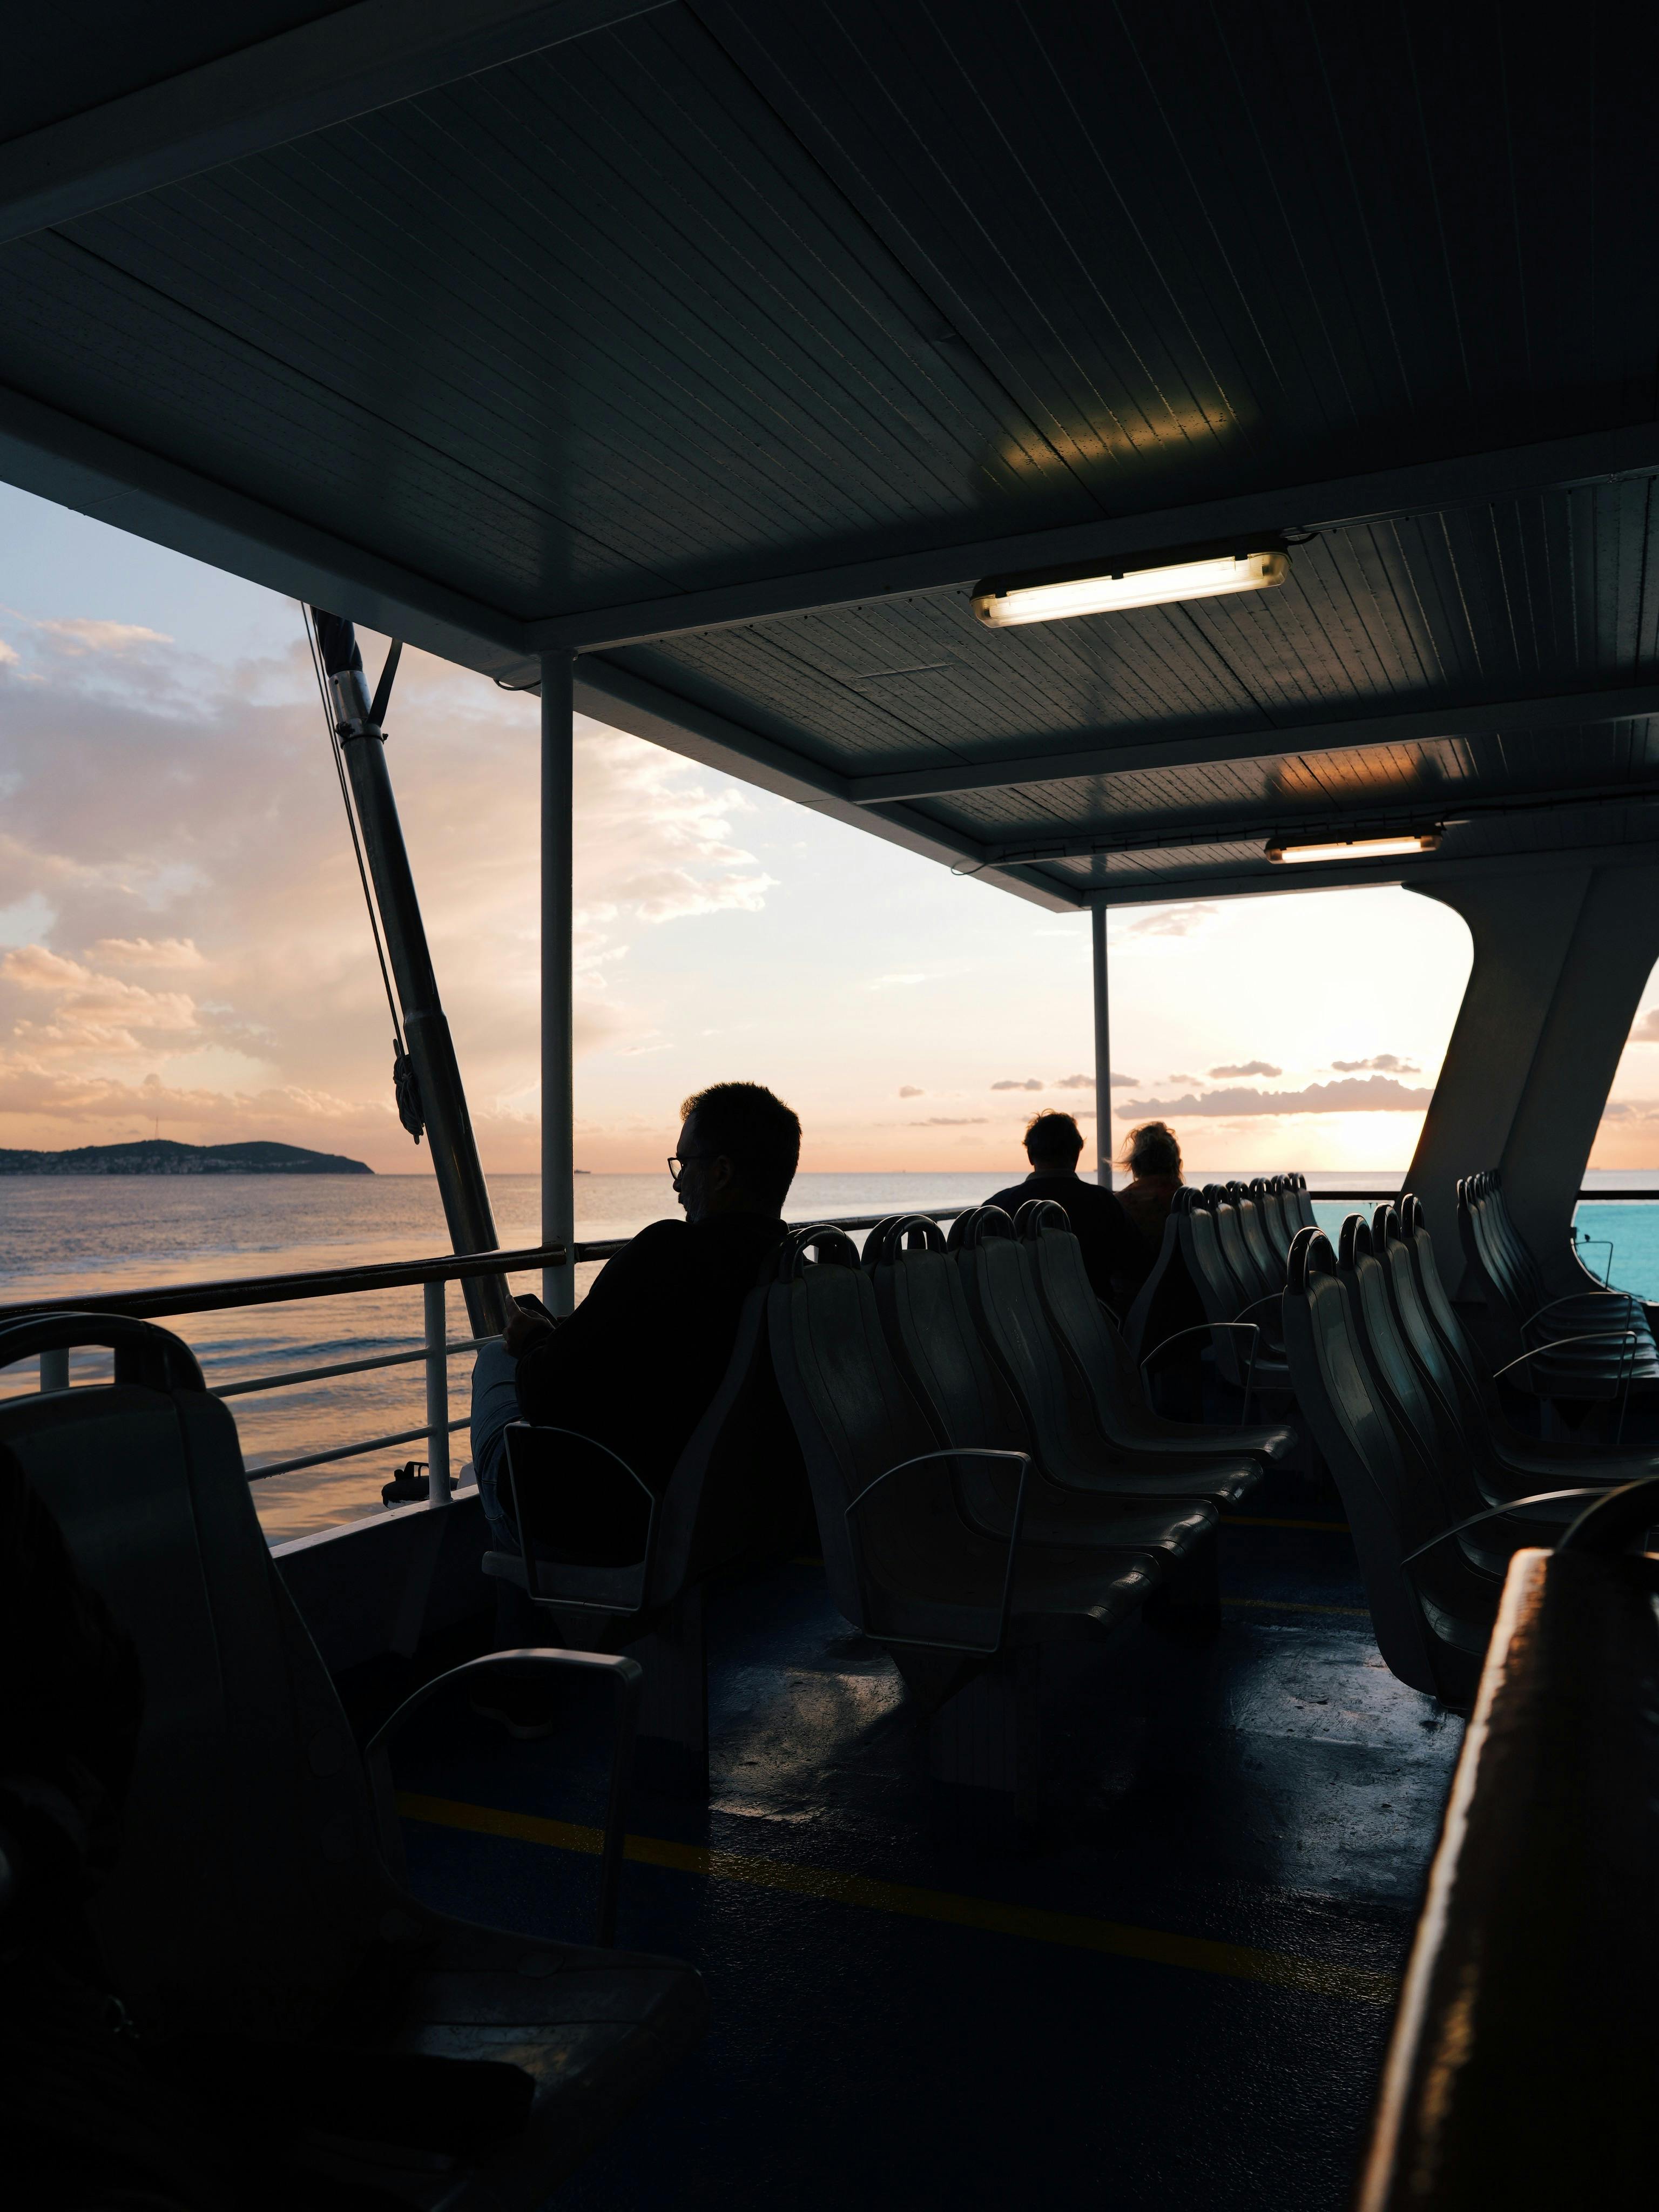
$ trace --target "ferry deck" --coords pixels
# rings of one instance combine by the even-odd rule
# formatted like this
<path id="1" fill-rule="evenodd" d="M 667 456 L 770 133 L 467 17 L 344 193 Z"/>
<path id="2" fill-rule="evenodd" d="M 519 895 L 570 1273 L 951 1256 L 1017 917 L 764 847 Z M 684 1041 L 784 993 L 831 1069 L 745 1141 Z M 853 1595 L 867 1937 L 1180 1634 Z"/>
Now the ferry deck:
<path id="1" fill-rule="evenodd" d="M 264 0 L 234 12 L 96 4 L 19 27 L 0 116 L 0 476 L 31 491 L 300 600 L 318 638 L 454 1249 L 374 1280 L 428 1284 L 428 1498 L 264 1552 L 226 1410 L 190 1379 L 190 1313 L 308 1292 L 283 1279 L 0 1312 L 5 1360 L 38 1359 L 43 1389 L 0 1423 L 89 1574 L 144 1641 L 191 1528 L 230 1741 L 233 1586 L 289 1654 L 295 1714 L 343 1709 L 355 1737 L 264 1777 L 283 1912 L 368 1883 L 382 1943 L 473 1944 L 474 2011 L 431 2014 L 398 2051 L 520 2064 L 537 2083 L 529 2133 L 473 2155 L 339 2124 L 296 2148 L 293 2203 L 558 2206 L 1103 2203 L 1152 2209 L 1635 2203 L 1652 2055 L 1653 1629 L 1641 1487 L 1659 1472 L 1654 1311 L 1585 1273 L 1568 1235 L 1597 1120 L 1659 946 L 1656 651 L 1650 19 L 1491 9 L 903 9 L 704 0 Z M 1158 1280 L 1204 1316 L 1184 1397 L 1142 1370 L 1169 1334 L 1156 1300 L 1107 1321 L 1066 1304 L 1064 1224 L 976 1221 L 802 1231 L 757 1311 L 753 1377 L 778 1392 L 811 1495 L 793 1537 L 690 1568 L 653 1522 L 639 1560 L 530 1543 L 551 1651 L 600 1655 L 562 1671 L 553 1735 L 515 1744 L 440 1683 L 492 1649 L 495 1584 L 476 1488 L 448 1492 L 452 1357 L 499 1328 L 506 1281 L 568 1313 L 579 1261 L 572 1194 L 571 744 L 582 712 L 1092 929 L 1099 1157 L 1112 1155 L 1107 915 L 1118 907 L 1389 884 L 1450 907 L 1473 939 L 1472 975 L 1398 1206 L 1325 1237 L 1293 1171 L 1177 1206 Z M 396 717 L 349 665 L 351 623 L 540 696 L 542 1216 L 537 1248 L 501 1252 L 395 817 Z M 1026 1438 L 1018 1497 L 991 1487 L 933 1555 L 895 1504 L 890 1575 L 850 1518 L 908 1439 L 1007 1456 L 1010 1419 Z M 145 1799 L 157 1905 L 133 1954 L 163 1990 L 209 1954 L 175 1863 L 198 1811 Z M 923 1281 L 963 1285 L 991 1399 L 951 1397 L 892 1316 Z M 204 1456 L 147 1460 L 142 1530 L 108 1468 L 164 1403 Z M 1134 1507 L 1137 1565 L 1084 1570 L 1083 1521 Z M 1000 1334 L 1014 1279 L 1042 1324 L 1029 1370 Z M 67 1389 L 70 1346 L 112 1348 L 114 1382 Z M 368 1794 L 329 1825 L 307 1808 L 344 1774 Z M 446 1341 L 443 1281 L 465 1286 L 468 1344 Z M 865 1358 L 892 1417 L 856 1427 Z M 193 1870 L 234 1921 L 234 1881 Z"/>

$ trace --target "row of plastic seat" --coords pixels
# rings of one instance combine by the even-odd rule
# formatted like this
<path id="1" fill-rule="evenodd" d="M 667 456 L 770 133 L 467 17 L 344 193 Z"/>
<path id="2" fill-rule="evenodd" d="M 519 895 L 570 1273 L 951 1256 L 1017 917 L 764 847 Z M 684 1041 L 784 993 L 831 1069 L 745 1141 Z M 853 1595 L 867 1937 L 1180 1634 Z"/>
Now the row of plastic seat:
<path id="1" fill-rule="evenodd" d="M 1655 1473 L 1659 1455 L 1594 1444 L 1545 1442 L 1521 1432 L 1504 1417 L 1497 1380 L 1470 1341 L 1443 1287 L 1429 1233 L 1413 1196 L 1345 1222 L 1337 1249 L 1318 1229 L 1303 1230 L 1292 1245 L 1283 1309 L 1286 1349 L 1300 1412 L 1340 1492 L 1353 1535 L 1380 1651 L 1395 1675 L 1456 1705 L 1472 1698 L 1510 1556 L 1520 1545 L 1549 1545 L 1594 1490 Z"/>
<path id="2" fill-rule="evenodd" d="M 1125 1335 L 1135 1358 L 1152 1373 L 1164 1372 L 1166 1359 L 1182 1346 L 1210 1350 L 1218 1379 L 1247 1401 L 1255 1392 L 1290 1392 L 1278 1310 L 1294 1237 L 1316 1224 L 1304 1177 L 1296 1175 L 1177 1189 L 1157 1260 L 1125 1320 Z"/>
<path id="3" fill-rule="evenodd" d="M 1456 1187 L 1460 1236 L 1469 1274 L 1483 1300 L 1493 1350 L 1512 1371 L 1516 1385 L 1546 1398 L 1605 1399 L 1652 1395 L 1659 1387 L 1659 1357 L 1648 1311 L 1637 1297 L 1595 1284 L 1575 1259 L 1572 1268 L 1582 1282 L 1564 1295 L 1550 1297 L 1543 1271 L 1517 1231 L 1504 1198 L 1498 1171 L 1485 1170 L 1463 1178 Z"/>
<path id="4" fill-rule="evenodd" d="M 948 1238 L 925 1216 L 894 1217 L 871 1232 L 861 1255 L 842 1231 L 822 1225 L 792 1236 L 769 1305 L 773 1365 L 805 1458 L 832 1595 L 841 1609 L 889 1648 L 923 1694 L 944 1693 L 960 1674 L 915 1658 L 917 1651 L 985 1660 L 1007 1646 L 1105 1634 L 1160 1588 L 1212 1607 L 1216 1506 L 1238 1504 L 1295 1441 L 1284 1427 L 1222 1428 L 1164 1419 L 1146 1405 L 1133 1358 L 1091 1291 L 1079 1249 L 1059 1206 L 1034 1203 L 1014 1221 L 994 1207 L 958 1217 Z"/>

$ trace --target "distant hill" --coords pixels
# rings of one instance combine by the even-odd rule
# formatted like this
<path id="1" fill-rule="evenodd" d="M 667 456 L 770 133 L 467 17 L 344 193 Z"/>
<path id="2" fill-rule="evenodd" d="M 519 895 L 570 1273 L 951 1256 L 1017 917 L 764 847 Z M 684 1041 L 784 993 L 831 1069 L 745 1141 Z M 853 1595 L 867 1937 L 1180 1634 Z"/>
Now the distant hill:
<path id="1" fill-rule="evenodd" d="M 125 1144 L 91 1146 L 55 1152 L 0 1149 L 0 1176 L 42 1175 L 64 1176 L 158 1175 L 178 1176 L 213 1174 L 370 1175 L 374 1171 L 362 1161 L 274 1142 L 254 1141 L 214 1146 L 194 1146 L 170 1140 L 149 1139 Z"/>

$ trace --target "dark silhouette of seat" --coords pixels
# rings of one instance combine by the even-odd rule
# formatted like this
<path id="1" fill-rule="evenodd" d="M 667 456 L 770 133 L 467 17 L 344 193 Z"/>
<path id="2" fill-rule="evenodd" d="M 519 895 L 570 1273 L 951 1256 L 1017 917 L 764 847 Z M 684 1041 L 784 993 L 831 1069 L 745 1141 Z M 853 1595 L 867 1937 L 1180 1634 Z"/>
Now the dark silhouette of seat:
<path id="1" fill-rule="evenodd" d="M 1620 1449 L 1582 1437 L 1550 1441 L 1528 1435 L 1507 1420 L 1489 1376 L 1443 1291 L 1429 1233 L 1414 1196 L 1405 1193 L 1400 1200 L 1377 1206 L 1371 1221 L 1371 1248 L 1387 1268 L 1393 1307 L 1400 1329 L 1427 1385 L 1457 1424 L 1477 1468 L 1480 1486 L 1498 1499 L 1571 1484 L 1637 1480 L 1659 1468 L 1659 1450 Z"/>
<path id="2" fill-rule="evenodd" d="M 530 2212 L 698 2039 L 707 2014 L 698 1976 L 676 1961 L 520 1936 L 450 1919 L 415 1899 L 392 1872 L 400 1854 L 387 1775 L 378 1755 L 367 1773 L 330 1678 L 275 1566 L 254 1513 L 234 1422 L 177 1337 L 122 1317 L 60 1313 L 0 1327 L 0 1366 L 58 1347 L 101 1344 L 115 1351 L 114 1383 L 17 1397 L 0 1409 L 0 1432 L 61 1528 L 76 1563 L 136 1644 L 145 1682 L 145 1717 L 119 1859 L 94 1907 L 98 1934 L 113 1982 L 141 2027 L 210 2037 L 220 2029 L 289 2045 L 511 2060 L 535 2081 L 534 2110 L 525 2134 L 447 2172 L 444 2205 Z M 352 2166 L 394 2203 L 434 2203 L 432 2179 L 368 2147 Z M 629 1662 L 576 1653 L 513 1655 L 524 1666 L 607 1670 L 632 1693 Z M 503 1663 L 499 1656 L 457 1671 L 465 1678 Z"/>
<path id="3" fill-rule="evenodd" d="M 1239 1503 L 1261 1480 L 1258 1460 L 1236 1453 L 1176 1455 L 1126 1448 L 1109 1440 L 1099 1426 L 1091 1387 L 1057 1340 L 1012 1221 L 999 1208 L 983 1207 L 957 1218 L 951 1233 L 978 1337 L 1014 1393 L 1049 1476 L 1064 1485 L 1143 1498 L 1198 1498 L 1222 1505 Z"/>
<path id="4" fill-rule="evenodd" d="M 508 1426 L 503 1492 L 519 1528 L 523 1550 L 484 1554 L 485 1573 L 512 1583 L 549 1613 L 559 1640 L 630 1651 L 646 1670 L 640 1725 L 641 1773 L 659 1792 L 696 1799 L 707 1795 L 708 1775 L 705 1584 L 720 1572 L 798 1548 L 811 1517 L 800 1451 L 773 1376 L 766 1331 L 767 1285 L 759 1284 L 746 1295 L 725 1374 L 659 1495 L 608 1448 L 575 1432 L 518 1422 Z"/>
<path id="5" fill-rule="evenodd" d="M 1285 1335 L 1299 1408 L 1338 1486 L 1354 1541 L 1378 1647 L 1391 1672 L 1412 1686 L 1460 1705 L 1472 1698 L 1498 1595 L 1499 1583 L 1470 1562 L 1456 1542 L 1433 1543 L 1449 1527 L 1440 1482 L 1416 1449 L 1397 1431 L 1373 1382 L 1348 1289 L 1336 1273 L 1335 1256 L 1322 1231 L 1301 1231 L 1293 1244 L 1285 1298 Z M 1425 1544 L 1432 1547 L 1408 1568 L 1407 1557 Z"/>
<path id="6" fill-rule="evenodd" d="M 1456 1186 L 1459 1229 L 1467 1266 L 1481 1297 L 1483 1318 L 1495 1370 L 1516 1388 L 1542 1397 L 1587 1400 L 1652 1399 L 1659 1390 L 1659 1352 L 1641 1302 L 1623 1292 L 1605 1291 L 1591 1285 L 1555 1299 L 1547 1298 L 1537 1264 L 1512 1230 L 1493 1170 L 1463 1177 Z"/>
<path id="7" fill-rule="evenodd" d="M 1050 1479 L 1012 1391 L 978 1340 L 958 1266 L 937 1224 L 924 1217 L 898 1217 L 871 1234 L 864 1251 L 886 1339 L 908 1384 L 929 1419 L 937 1443 L 973 1445 L 1030 1456 L 1033 1464 L 1025 1494 L 1023 1526 L 1026 1540 L 1152 1552 L 1168 1571 L 1210 1543 L 1216 1523 L 1212 1510 L 1196 1503 L 1132 1500 L 1056 1484 Z M 957 1489 L 969 1518 L 989 1533 L 1005 1536 L 1011 1529 L 1018 1484 L 1012 1461 L 964 1462 Z"/>
<path id="8" fill-rule="evenodd" d="M 1404 1442 L 1411 1444 L 1439 1482 L 1445 1528 L 1507 1507 L 1501 1517 L 1482 1519 L 1455 1539 L 1473 1564 L 1501 1578 L 1515 1550 L 1526 1543 L 1547 1542 L 1581 1510 L 1583 1499 L 1533 1502 L 1528 1493 L 1506 1483 L 1487 1437 L 1479 1426 L 1465 1425 L 1421 1374 L 1397 1318 L 1385 1261 L 1374 1250 L 1372 1230 L 1363 1216 L 1352 1214 L 1343 1222 L 1337 1249 L 1337 1273 L 1347 1288 L 1373 1381 Z"/>
<path id="9" fill-rule="evenodd" d="M 831 1598 L 846 1617 L 889 1649 L 901 1673 L 927 1705 L 937 1707 L 988 1664 L 1014 1646 L 1103 1638 L 1125 1624 L 1158 1586 L 1158 1566 L 1150 1552 L 1032 1544 L 1014 1514 L 1007 1534 L 988 1534 L 960 1488 L 964 1464 L 985 1458 L 985 1447 L 939 1447 L 927 1414 L 906 1382 L 882 1328 L 874 1286 L 844 1231 L 820 1225 L 794 1231 L 783 1248 L 769 1301 L 769 1332 L 780 1389 L 798 1433 L 811 1487 Z"/>
<path id="10" fill-rule="evenodd" d="M 1038 1201 L 1021 1207 L 1015 1225 L 1036 1291 L 1059 1344 L 1084 1378 L 1099 1431 L 1114 1447 L 1174 1462 L 1248 1455 L 1263 1467 L 1283 1461 L 1295 1449 L 1295 1432 L 1283 1425 L 1229 1425 L 1168 1419 L 1147 1405 L 1137 1365 L 1116 1326 L 1096 1297 L 1084 1267 L 1080 1248 L 1058 1207 Z"/>

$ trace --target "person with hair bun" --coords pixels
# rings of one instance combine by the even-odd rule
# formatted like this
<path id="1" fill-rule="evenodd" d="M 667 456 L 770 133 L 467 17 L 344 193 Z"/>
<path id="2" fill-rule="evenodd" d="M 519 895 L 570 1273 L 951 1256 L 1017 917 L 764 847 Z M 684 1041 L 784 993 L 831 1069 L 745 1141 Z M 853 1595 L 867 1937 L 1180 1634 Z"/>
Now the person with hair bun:
<path id="1" fill-rule="evenodd" d="M 1130 1130 L 1121 1161 L 1132 1176 L 1129 1184 L 1118 1194 L 1123 1211 L 1145 1241 L 1151 1254 L 1155 1254 L 1162 1243 L 1164 1226 L 1171 1211 L 1174 1195 L 1182 1182 L 1181 1148 L 1174 1132 L 1164 1121 L 1149 1121 Z"/>

